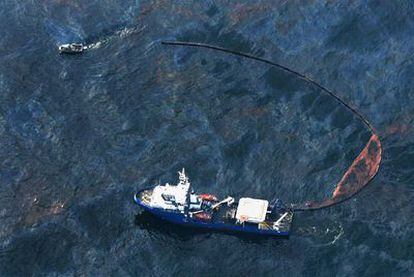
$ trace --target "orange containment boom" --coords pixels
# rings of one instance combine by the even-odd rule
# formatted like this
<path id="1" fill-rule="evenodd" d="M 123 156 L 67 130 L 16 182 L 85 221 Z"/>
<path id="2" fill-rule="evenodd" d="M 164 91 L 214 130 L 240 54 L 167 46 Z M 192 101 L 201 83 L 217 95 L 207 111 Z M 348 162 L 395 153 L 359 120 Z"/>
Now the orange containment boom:
<path id="1" fill-rule="evenodd" d="M 339 203 L 348 199 L 357 193 L 369 183 L 376 175 L 380 166 L 382 154 L 382 150 L 381 143 L 377 135 L 373 134 L 367 144 L 345 173 L 335 188 L 332 194 L 332 197 L 320 202 L 313 201 L 309 201 L 299 204 L 292 204 L 292 208 L 295 210 L 314 210 L 328 207 Z"/>

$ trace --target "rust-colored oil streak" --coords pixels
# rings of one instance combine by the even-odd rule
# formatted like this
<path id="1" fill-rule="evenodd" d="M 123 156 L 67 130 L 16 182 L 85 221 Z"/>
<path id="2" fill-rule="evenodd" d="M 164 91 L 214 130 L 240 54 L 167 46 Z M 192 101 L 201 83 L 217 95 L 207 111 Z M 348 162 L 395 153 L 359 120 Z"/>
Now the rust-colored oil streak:
<path id="1" fill-rule="evenodd" d="M 367 144 L 345 173 L 339 182 L 336 186 L 331 198 L 326 199 L 320 202 L 309 201 L 302 204 L 293 204 L 293 208 L 296 210 L 312 210 L 319 209 L 331 206 L 341 202 L 353 196 L 363 188 L 374 178 L 378 171 L 381 161 L 382 152 L 381 143 L 378 136 L 374 133 Z"/>

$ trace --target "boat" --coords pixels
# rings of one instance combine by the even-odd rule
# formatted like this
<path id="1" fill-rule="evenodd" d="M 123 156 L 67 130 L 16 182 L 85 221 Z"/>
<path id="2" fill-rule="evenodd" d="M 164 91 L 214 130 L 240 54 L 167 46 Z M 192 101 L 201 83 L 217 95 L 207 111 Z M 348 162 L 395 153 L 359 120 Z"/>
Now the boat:
<path id="1" fill-rule="evenodd" d="M 59 45 L 58 49 L 60 54 L 64 53 L 69 54 L 73 54 L 82 53 L 87 47 L 80 43 L 71 43 L 69 44 L 65 44 Z"/>
<path id="2" fill-rule="evenodd" d="M 137 192 L 134 196 L 134 202 L 144 210 L 163 220 L 180 225 L 215 230 L 274 236 L 288 237 L 293 217 L 293 211 L 277 200 L 270 204 L 268 200 L 245 197 L 240 198 L 236 201 L 234 197 L 228 196 L 221 200 L 217 196 L 210 194 L 198 194 L 194 192 L 183 167 L 182 171 L 178 171 L 179 177 L 179 182 L 175 185 L 166 184 L 143 189 Z"/>

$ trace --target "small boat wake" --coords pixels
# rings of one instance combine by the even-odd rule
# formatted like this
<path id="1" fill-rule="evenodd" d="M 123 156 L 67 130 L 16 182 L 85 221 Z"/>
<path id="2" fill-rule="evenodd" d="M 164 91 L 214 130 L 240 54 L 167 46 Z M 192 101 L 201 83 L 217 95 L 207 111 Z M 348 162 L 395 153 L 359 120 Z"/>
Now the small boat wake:
<path id="1" fill-rule="evenodd" d="M 371 138 L 361 152 L 356 158 L 335 187 L 330 198 L 320 201 L 307 201 L 303 203 L 292 203 L 291 208 L 295 211 L 316 210 L 332 206 L 340 203 L 350 198 L 355 195 L 365 187 L 376 175 L 380 167 L 382 155 L 382 146 L 378 134 L 364 115 L 343 100 L 332 91 L 318 83 L 309 77 L 301 73 L 291 69 L 283 65 L 246 53 L 240 52 L 209 44 L 193 42 L 173 41 L 163 41 L 162 44 L 167 45 L 205 48 L 213 50 L 227 53 L 258 61 L 278 68 L 295 76 L 318 88 L 331 97 L 346 108 L 362 121 L 371 134 Z"/>
<path id="2" fill-rule="evenodd" d="M 113 41 L 119 39 L 124 39 L 132 35 L 140 33 L 146 28 L 146 24 L 145 26 L 126 27 L 120 30 L 115 31 L 113 34 L 102 38 L 98 41 L 89 43 L 85 45 L 86 50 L 97 49 L 112 42 Z"/>

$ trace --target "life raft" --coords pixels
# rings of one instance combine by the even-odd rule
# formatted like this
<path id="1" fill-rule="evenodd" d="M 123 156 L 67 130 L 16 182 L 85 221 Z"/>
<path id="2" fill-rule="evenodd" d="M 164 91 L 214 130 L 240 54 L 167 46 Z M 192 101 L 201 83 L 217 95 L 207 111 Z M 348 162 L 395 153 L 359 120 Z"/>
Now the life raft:
<path id="1" fill-rule="evenodd" d="M 209 194 L 202 194 L 198 196 L 200 197 L 198 198 L 201 198 L 203 200 L 212 202 L 214 201 L 218 201 L 218 198 L 216 196 Z"/>

